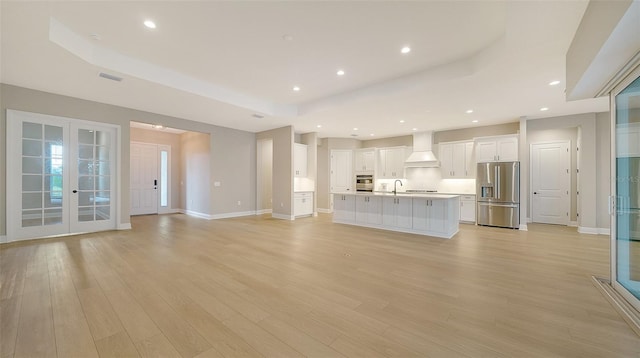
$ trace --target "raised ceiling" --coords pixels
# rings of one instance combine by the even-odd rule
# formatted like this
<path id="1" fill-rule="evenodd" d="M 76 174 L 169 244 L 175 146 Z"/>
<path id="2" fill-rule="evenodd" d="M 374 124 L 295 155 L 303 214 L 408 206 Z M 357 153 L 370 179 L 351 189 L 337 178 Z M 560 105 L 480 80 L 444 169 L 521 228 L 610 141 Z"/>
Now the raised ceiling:
<path id="1" fill-rule="evenodd" d="M 1 82 L 10 84 L 254 132 L 292 124 L 297 132 L 318 132 L 321 137 L 344 137 L 356 134 L 362 139 L 406 134 L 416 130 L 438 130 L 510 122 L 524 116 L 532 118 L 609 110 L 606 98 L 566 103 L 564 94 L 565 54 L 587 5 L 585 1 L 506 2 L 492 1 L 360 2 L 109 2 L 20 2 L 2 2 Z M 101 71 L 124 78 L 119 83 L 98 76 Z M 142 23 L 149 18 L 157 24 L 156 29 L 147 29 Z M 408 55 L 399 51 L 404 45 L 412 47 Z M 548 86 L 551 80 L 561 80 L 558 86 Z M 344 76 L 335 75 L 340 68 L 346 72 Z"/>

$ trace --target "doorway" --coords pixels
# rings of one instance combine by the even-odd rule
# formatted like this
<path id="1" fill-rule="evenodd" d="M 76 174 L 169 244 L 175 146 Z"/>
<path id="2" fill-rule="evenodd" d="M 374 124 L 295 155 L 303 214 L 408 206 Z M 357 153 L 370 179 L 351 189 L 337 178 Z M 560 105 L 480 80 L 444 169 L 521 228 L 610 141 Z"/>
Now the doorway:
<path id="1" fill-rule="evenodd" d="M 147 143 L 131 142 L 130 149 L 130 178 L 131 202 L 130 215 L 160 214 L 169 212 L 171 207 L 170 199 L 171 197 L 170 187 L 171 169 L 171 146 Z"/>
<path id="2" fill-rule="evenodd" d="M 547 142 L 531 143 L 531 152 L 530 164 L 531 182 L 532 222 L 538 223 L 568 225 L 570 220 L 570 196 L 571 170 L 570 141 Z"/>
<path id="3" fill-rule="evenodd" d="M 7 110 L 7 183 L 8 201 L 14 206 L 7 211 L 8 241 L 59 235 L 117 229 L 116 212 L 118 192 L 117 179 L 118 158 L 116 154 L 118 131 L 116 126 L 55 116 Z"/>

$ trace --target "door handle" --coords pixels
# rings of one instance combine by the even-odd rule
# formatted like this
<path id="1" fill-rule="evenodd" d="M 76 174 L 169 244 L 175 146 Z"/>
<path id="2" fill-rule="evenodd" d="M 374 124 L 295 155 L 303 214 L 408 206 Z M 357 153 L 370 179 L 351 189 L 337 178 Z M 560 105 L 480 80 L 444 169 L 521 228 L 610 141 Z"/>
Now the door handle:
<path id="1" fill-rule="evenodd" d="M 72 190 L 72 193 L 76 193 L 79 191 L 77 190 Z"/>
<path id="2" fill-rule="evenodd" d="M 154 186 L 157 186 L 157 179 L 154 179 Z"/>
<path id="3" fill-rule="evenodd" d="M 537 192 L 533 192 L 534 195 L 538 193 Z"/>

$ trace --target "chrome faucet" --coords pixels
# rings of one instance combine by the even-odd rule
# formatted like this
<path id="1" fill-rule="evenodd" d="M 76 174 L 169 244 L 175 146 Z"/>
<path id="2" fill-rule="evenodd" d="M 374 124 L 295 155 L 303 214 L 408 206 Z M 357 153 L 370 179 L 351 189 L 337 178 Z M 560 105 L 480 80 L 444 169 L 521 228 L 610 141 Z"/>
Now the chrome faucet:
<path id="1" fill-rule="evenodd" d="M 397 183 L 399 182 L 401 186 L 403 186 L 402 181 L 398 179 L 396 179 L 394 183 L 394 187 L 393 194 L 396 195 L 397 193 Z"/>

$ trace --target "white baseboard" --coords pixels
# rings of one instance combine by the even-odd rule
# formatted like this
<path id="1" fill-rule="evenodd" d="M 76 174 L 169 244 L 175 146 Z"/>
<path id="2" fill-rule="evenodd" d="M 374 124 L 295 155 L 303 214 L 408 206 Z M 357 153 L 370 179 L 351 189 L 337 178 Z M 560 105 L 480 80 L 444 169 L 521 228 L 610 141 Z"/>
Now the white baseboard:
<path id="1" fill-rule="evenodd" d="M 118 230 L 131 230 L 132 228 L 131 223 L 120 223 L 122 224 L 118 224 L 117 229 Z"/>
<path id="2" fill-rule="evenodd" d="M 597 235 L 599 232 L 598 228 L 590 227 L 584 227 L 578 226 L 578 233 L 589 234 Z"/>
<path id="3" fill-rule="evenodd" d="M 272 209 L 261 209 L 256 211 L 256 215 L 259 215 L 272 213 Z"/>
<path id="4" fill-rule="evenodd" d="M 570 227 L 577 227 L 578 225 L 577 226 L 577 221 L 570 221 L 568 225 Z"/>
<path id="5" fill-rule="evenodd" d="M 246 211 L 242 212 L 235 212 L 219 214 L 210 215 L 210 219 L 219 219 L 232 218 L 246 216 L 251 216 L 256 214 L 256 212 L 254 211 Z"/>
<path id="6" fill-rule="evenodd" d="M 276 213 L 272 213 L 272 217 L 277 219 L 288 220 L 293 220 L 296 218 L 292 215 L 280 214 Z"/>
<path id="7" fill-rule="evenodd" d="M 7 236 L 5 235 L 0 235 L 0 243 L 7 243 Z"/>
<path id="8" fill-rule="evenodd" d="M 317 208 L 317 212 L 321 213 L 325 213 L 328 214 L 332 213 L 332 210 L 330 209 L 321 208 Z"/>
<path id="9" fill-rule="evenodd" d="M 610 235 L 610 228 L 598 228 L 598 234 L 601 235 Z"/>
<path id="10" fill-rule="evenodd" d="M 519 230 L 522 231 L 528 231 L 528 228 L 526 224 L 520 224 L 519 226 Z"/>
<path id="11" fill-rule="evenodd" d="M 180 212 L 186 215 L 187 215 L 204 219 L 208 220 L 212 220 L 213 218 L 211 215 L 198 212 L 194 211 L 181 209 Z"/>
<path id="12" fill-rule="evenodd" d="M 183 210 L 181 209 L 166 209 L 168 210 L 163 210 L 163 211 L 158 213 L 159 215 L 170 214 L 183 213 Z"/>

